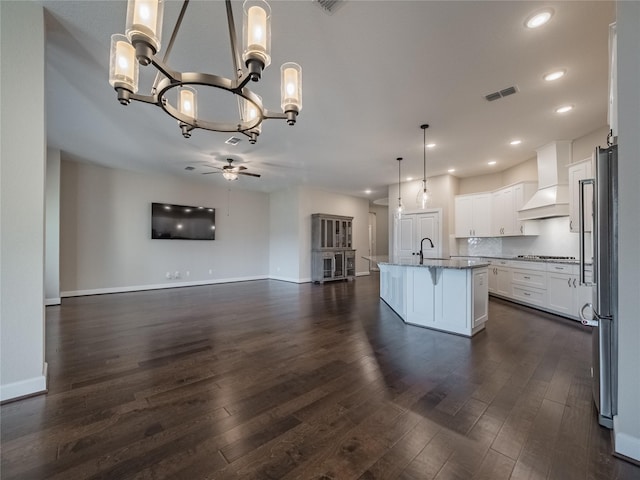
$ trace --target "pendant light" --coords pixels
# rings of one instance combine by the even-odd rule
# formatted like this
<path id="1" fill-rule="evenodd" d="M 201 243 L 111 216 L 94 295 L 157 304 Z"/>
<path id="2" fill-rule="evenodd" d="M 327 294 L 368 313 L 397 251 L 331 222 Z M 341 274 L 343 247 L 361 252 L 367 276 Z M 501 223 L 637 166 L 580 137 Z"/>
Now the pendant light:
<path id="1" fill-rule="evenodd" d="M 401 162 L 403 158 L 402 157 L 398 157 L 397 159 L 398 163 L 398 203 L 397 208 L 395 214 L 395 218 L 399 220 L 401 217 L 404 209 L 401 198 Z"/>
<path id="2" fill-rule="evenodd" d="M 422 188 L 418 192 L 417 196 L 416 201 L 420 208 L 424 210 L 427 206 L 430 200 L 429 192 L 427 187 L 426 166 L 426 129 L 429 128 L 429 124 L 424 124 L 419 127 L 423 130 L 423 173 Z"/>

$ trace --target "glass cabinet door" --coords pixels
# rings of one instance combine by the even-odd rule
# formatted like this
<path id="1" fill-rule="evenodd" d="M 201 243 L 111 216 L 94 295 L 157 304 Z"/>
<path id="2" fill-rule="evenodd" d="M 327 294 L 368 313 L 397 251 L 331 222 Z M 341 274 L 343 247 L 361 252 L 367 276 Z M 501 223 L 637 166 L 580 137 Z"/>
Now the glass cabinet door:
<path id="1" fill-rule="evenodd" d="M 335 255 L 334 277 L 339 278 L 344 276 L 344 253 L 342 252 L 336 252 Z"/>
<path id="2" fill-rule="evenodd" d="M 326 279 L 331 279 L 333 276 L 333 265 L 334 259 L 333 255 L 326 255 L 323 259 L 323 278 Z"/>
<path id="3" fill-rule="evenodd" d="M 346 258 L 346 276 L 355 276 L 355 257 L 353 254 L 347 253 Z"/>

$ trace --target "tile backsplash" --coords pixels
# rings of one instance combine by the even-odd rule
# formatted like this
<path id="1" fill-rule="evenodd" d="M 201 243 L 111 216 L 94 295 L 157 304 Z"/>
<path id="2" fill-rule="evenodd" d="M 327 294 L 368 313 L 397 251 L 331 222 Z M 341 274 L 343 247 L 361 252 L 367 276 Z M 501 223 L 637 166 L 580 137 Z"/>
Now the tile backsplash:
<path id="1" fill-rule="evenodd" d="M 491 255 L 546 255 L 579 257 L 579 235 L 569 231 L 569 217 L 556 217 L 537 221 L 539 225 L 539 235 L 528 237 L 494 237 L 461 239 L 457 240 L 458 254 L 474 256 Z M 585 255 L 589 260 L 592 256 L 591 249 L 591 239 L 589 233 L 586 242 L 586 250 Z"/>

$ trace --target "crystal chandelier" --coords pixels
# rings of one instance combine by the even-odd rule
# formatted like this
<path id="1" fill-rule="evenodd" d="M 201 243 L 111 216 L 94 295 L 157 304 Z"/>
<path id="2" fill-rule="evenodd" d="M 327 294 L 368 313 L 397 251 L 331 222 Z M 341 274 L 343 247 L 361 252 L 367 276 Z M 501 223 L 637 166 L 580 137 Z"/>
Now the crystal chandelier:
<path id="1" fill-rule="evenodd" d="M 270 23 L 270 6 L 263 0 L 246 0 L 243 5 L 244 14 L 243 35 L 244 50 L 241 58 L 238 49 L 231 0 L 225 0 L 229 37 L 235 77 L 230 78 L 204 73 L 174 71 L 166 64 L 190 0 L 184 1 L 163 58 L 159 59 L 164 4 L 164 0 L 128 0 L 126 24 L 126 35 L 114 34 L 111 38 L 111 49 L 109 81 L 116 91 L 119 102 L 124 106 L 134 100 L 156 105 L 177 120 L 183 136 L 189 139 L 192 130 L 199 128 L 205 130 L 221 132 L 239 132 L 248 136 L 251 143 L 255 143 L 261 131 L 262 122 L 267 119 L 284 119 L 290 125 L 294 125 L 302 106 L 302 71 L 298 64 L 289 62 L 281 66 L 281 101 L 282 113 L 269 111 L 263 105 L 261 97 L 246 87 L 249 81 L 259 82 L 263 70 L 270 65 L 270 44 L 271 40 Z M 197 91 L 195 87 L 210 87 L 229 92 L 239 99 L 239 117 L 225 122 L 198 117 Z M 158 71 L 149 95 L 138 94 L 138 75 L 139 65 L 146 66 L 152 64 Z M 177 102 L 173 106 L 166 94 L 177 89 Z"/>
<path id="2" fill-rule="evenodd" d="M 429 191 L 427 187 L 426 166 L 426 129 L 429 128 L 429 124 L 424 124 L 419 127 L 424 130 L 423 131 L 423 172 L 422 189 L 418 191 L 417 198 L 417 203 L 421 209 L 425 209 L 429 202 L 430 198 Z"/>

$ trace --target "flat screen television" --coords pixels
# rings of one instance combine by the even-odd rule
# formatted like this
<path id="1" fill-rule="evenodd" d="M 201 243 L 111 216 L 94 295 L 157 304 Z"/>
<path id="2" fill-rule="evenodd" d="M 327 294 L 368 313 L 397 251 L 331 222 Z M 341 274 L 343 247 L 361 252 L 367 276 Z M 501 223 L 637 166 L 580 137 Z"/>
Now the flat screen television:
<path id="1" fill-rule="evenodd" d="M 158 239 L 185 240 L 215 240 L 215 209 L 201 206 L 191 206 L 177 205 L 162 203 L 152 203 L 151 213 L 151 239 Z"/>

